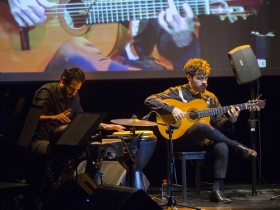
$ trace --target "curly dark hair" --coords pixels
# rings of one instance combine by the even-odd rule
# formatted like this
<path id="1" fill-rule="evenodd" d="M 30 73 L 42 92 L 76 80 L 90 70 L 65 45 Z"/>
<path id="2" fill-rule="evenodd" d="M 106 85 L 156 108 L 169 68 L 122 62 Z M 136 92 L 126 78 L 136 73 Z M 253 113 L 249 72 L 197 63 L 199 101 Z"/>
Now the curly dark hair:
<path id="1" fill-rule="evenodd" d="M 194 76 L 195 74 L 199 74 L 208 75 L 210 74 L 211 68 L 208 62 L 205 60 L 198 58 L 192 58 L 194 59 L 189 59 L 185 65 L 183 69 L 183 71 L 187 74 L 191 74 L 189 75 Z"/>
<path id="2" fill-rule="evenodd" d="M 80 81 L 80 82 L 84 83 L 85 81 L 85 76 L 84 71 L 77 67 L 70 67 L 66 69 L 65 69 L 61 76 L 61 80 L 63 78 L 65 79 L 65 83 L 66 85 L 70 85 L 72 80 Z"/>

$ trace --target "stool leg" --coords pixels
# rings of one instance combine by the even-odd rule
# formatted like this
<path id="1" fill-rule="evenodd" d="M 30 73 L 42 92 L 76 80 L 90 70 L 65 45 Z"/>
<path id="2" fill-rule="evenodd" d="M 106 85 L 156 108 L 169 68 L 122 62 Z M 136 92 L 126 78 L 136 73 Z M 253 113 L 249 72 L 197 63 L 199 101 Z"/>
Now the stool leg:
<path id="1" fill-rule="evenodd" d="M 182 203 L 187 203 L 187 179 L 186 175 L 187 177 L 186 170 L 186 160 L 182 157 L 181 163 L 182 173 Z"/>
<path id="2" fill-rule="evenodd" d="M 196 160 L 196 197 L 200 197 L 201 185 L 201 160 Z"/>

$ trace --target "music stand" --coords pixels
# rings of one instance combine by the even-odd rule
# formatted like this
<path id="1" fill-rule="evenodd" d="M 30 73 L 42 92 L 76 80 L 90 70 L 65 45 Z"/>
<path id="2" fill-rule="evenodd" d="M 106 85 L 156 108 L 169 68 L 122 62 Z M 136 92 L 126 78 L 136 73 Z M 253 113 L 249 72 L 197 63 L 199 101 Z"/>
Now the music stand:
<path id="1" fill-rule="evenodd" d="M 85 149 L 88 145 L 89 140 L 94 132 L 96 131 L 100 124 L 102 122 L 106 115 L 106 113 L 79 113 L 69 125 L 64 132 L 57 142 L 53 144 L 53 148 L 51 149 L 55 152 L 60 152 L 58 153 L 68 155 L 72 156 L 75 155 L 79 151 L 82 149 Z"/>
<path id="2" fill-rule="evenodd" d="M 101 122 L 102 122 L 106 115 L 105 113 L 79 113 L 74 119 L 68 126 L 61 125 L 58 129 L 62 128 L 62 130 L 58 130 L 59 134 L 56 138 L 54 134 L 54 137 L 49 141 L 54 141 L 50 144 L 51 152 L 49 155 L 49 159 L 50 178 L 53 172 L 51 170 L 52 160 L 56 160 L 62 167 L 66 169 L 68 176 L 71 171 L 76 173 L 76 180 L 78 183 L 78 168 L 79 162 L 85 160 L 89 161 L 88 152 L 91 137 L 93 133 L 97 130 Z M 62 133 L 60 136 L 60 132 Z"/>
<path id="3" fill-rule="evenodd" d="M 42 106 L 37 106 L 33 105 L 29 110 L 28 114 L 25 121 L 18 141 L 17 140 L 17 145 L 23 147 L 26 152 L 28 148 L 36 130 L 37 125 L 39 121 L 40 116 L 42 113 Z"/>

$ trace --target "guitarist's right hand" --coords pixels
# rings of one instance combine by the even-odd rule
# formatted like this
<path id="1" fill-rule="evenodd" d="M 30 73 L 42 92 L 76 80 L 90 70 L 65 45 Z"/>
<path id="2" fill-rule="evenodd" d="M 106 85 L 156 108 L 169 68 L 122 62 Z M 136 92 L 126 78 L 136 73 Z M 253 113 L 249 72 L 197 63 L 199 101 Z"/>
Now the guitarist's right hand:
<path id="1" fill-rule="evenodd" d="M 174 118 L 176 122 L 184 118 L 185 116 L 185 112 L 184 112 L 180 109 L 176 107 L 174 107 L 174 109 L 172 111 L 173 118 Z"/>
<path id="2" fill-rule="evenodd" d="M 20 27 L 32 26 L 43 23 L 46 19 L 45 10 L 53 7 L 57 4 L 53 2 L 49 2 L 46 0 L 8 0 L 10 7 L 10 9 L 11 13 L 16 21 Z"/>

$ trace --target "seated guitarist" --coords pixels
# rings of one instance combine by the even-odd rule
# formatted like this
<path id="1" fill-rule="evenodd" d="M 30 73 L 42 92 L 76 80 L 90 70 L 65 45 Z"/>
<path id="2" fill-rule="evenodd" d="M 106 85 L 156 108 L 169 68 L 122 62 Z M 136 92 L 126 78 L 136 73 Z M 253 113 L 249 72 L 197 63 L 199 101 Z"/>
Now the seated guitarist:
<path id="1" fill-rule="evenodd" d="M 211 116 L 209 122 L 200 120 L 191 125 L 180 138 L 174 141 L 174 151 L 191 151 L 202 150 L 214 153 L 214 178 L 213 187 L 210 196 L 210 202 L 229 203 L 232 201 L 223 194 L 223 181 L 226 175 L 228 160 L 229 148 L 234 149 L 236 153 L 241 155 L 246 159 L 254 159 L 257 155 L 256 151 L 246 147 L 240 143 L 225 136 L 222 132 L 226 130 L 233 131 L 235 122 L 236 122 L 240 112 L 240 109 L 237 105 L 236 107 L 230 106 L 230 108 L 227 112 L 229 117 L 227 117 L 223 114 Z M 197 58 L 188 60 L 183 69 L 188 80 L 188 84 L 180 85 L 181 86 L 171 87 L 163 92 L 149 96 L 145 101 L 145 105 L 150 109 L 157 112 L 160 115 L 165 116 L 169 114 L 176 121 L 180 121 L 187 115 L 182 109 L 184 108 L 174 106 L 169 99 L 174 99 L 175 102 L 179 100 L 179 103 L 191 103 L 192 100 L 199 99 L 205 102 L 205 107 L 214 108 L 219 108 L 221 106 L 216 96 L 212 93 L 206 90 L 208 76 L 211 70 L 210 66 L 207 61 Z M 166 102 L 167 99 L 170 102 Z"/>

